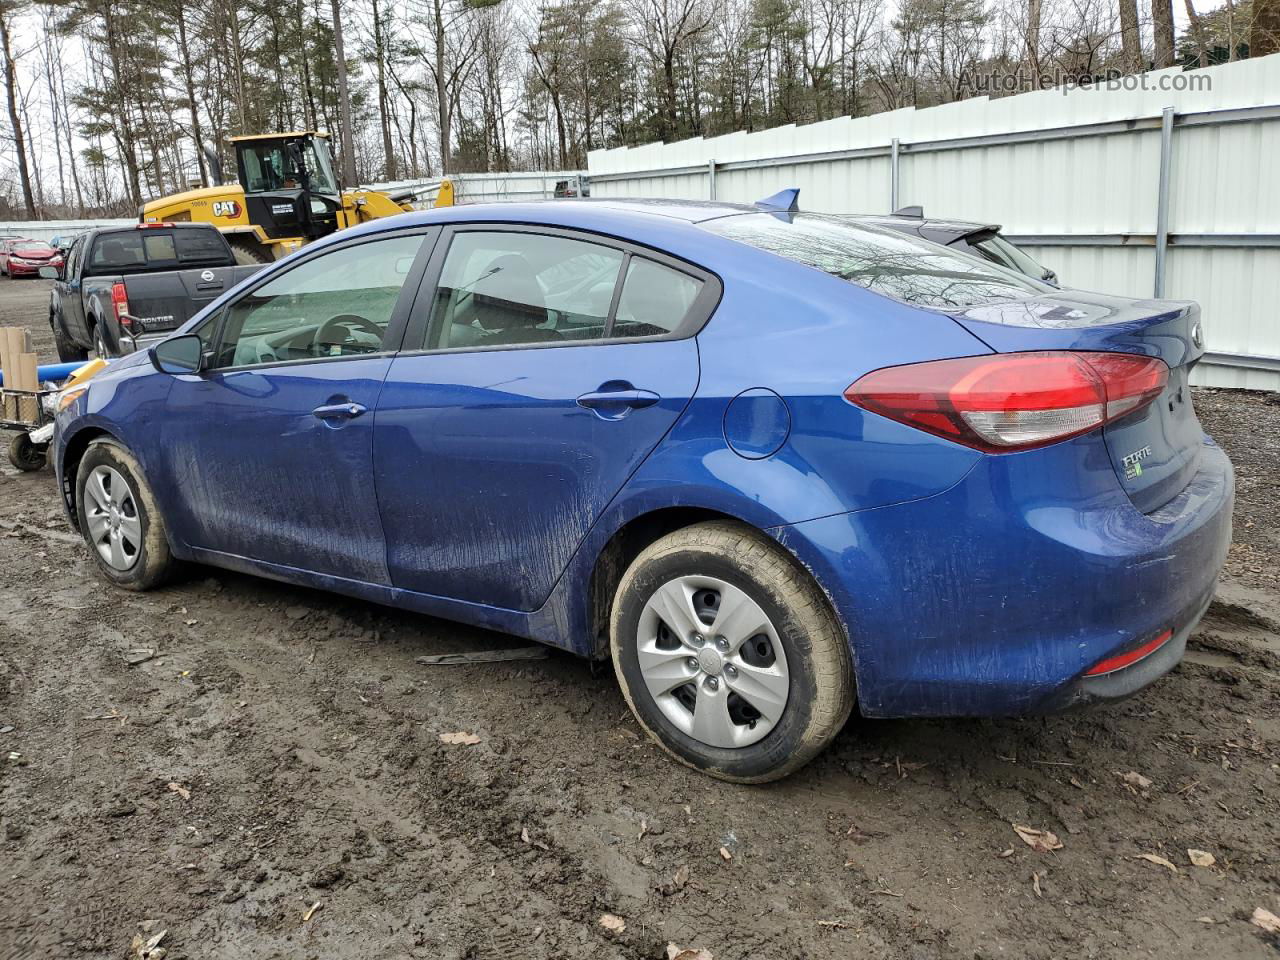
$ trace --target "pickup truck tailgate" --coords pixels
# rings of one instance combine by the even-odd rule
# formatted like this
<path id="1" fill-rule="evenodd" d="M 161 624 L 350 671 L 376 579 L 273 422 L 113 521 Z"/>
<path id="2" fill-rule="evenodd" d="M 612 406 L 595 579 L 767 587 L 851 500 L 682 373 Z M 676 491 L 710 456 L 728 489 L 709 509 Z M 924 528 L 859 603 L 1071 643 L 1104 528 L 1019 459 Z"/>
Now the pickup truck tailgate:
<path id="1" fill-rule="evenodd" d="M 135 335 L 159 333 L 175 329 L 208 304 L 260 269 L 264 265 L 247 265 L 190 269 L 130 275 L 124 278 L 130 316 L 134 318 L 133 331 Z"/>

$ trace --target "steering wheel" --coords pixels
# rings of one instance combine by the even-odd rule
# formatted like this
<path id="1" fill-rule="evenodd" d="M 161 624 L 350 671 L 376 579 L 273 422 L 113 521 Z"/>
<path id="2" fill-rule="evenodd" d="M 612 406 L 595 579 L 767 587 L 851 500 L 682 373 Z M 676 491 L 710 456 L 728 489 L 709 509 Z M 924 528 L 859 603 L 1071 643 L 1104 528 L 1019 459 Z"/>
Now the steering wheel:
<path id="1" fill-rule="evenodd" d="M 330 347 L 345 344 L 350 334 L 356 332 L 365 332 L 370 334 L 380 343 L 383 336 L 383 329 L 367 318 L 353 314 L 342 314 L 329 318 L 318 327 L 313 337 L 311 351 L 317 357 L 330 356 Z"/>

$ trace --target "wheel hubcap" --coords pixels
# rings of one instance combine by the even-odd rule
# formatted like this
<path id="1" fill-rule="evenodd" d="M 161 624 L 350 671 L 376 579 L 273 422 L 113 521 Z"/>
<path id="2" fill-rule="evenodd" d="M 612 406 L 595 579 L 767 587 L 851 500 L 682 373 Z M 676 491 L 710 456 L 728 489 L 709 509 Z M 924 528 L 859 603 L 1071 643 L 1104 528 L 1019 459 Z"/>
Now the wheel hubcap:
<path id="1" fill-rule="evenodd" d="M 142 526 L 134 494 L 121 473 L 111 467 L 103 465 L 93 468 L 84 487 L 86 524 L 90 541 L 104 561 L 114 569 L 127 572 L 137 562 L 142 542 Z"/>
<path id="2" fill-rule="evenodd" d="M 784 649 L 775 628 L 761 607 L 745 591 L 718 579 L 699 576 L 684 576 L 667 582 L 650 597 L 640 616 L 637 650 L 641 676 L 656 705 L 673 724 L 685 734 L 709 746 L 724 748 L 746 747 L 761 740 L 781 720 L 789 695 L 789 673 Z"/>

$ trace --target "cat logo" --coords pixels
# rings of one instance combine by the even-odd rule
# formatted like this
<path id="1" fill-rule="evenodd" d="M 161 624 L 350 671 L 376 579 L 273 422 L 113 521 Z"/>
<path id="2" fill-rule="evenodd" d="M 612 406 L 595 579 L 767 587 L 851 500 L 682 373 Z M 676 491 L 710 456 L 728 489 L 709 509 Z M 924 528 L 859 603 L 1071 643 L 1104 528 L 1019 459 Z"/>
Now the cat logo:
<path id="1" fill-rule="evenodd" d="M 222 217 L 235 218 L 240 216 L 241 212 L 240 204 L 234 200 L 226 200 L 224 201 L 215 201 L 212 205 L 212 212 L 215 217 Z"/>

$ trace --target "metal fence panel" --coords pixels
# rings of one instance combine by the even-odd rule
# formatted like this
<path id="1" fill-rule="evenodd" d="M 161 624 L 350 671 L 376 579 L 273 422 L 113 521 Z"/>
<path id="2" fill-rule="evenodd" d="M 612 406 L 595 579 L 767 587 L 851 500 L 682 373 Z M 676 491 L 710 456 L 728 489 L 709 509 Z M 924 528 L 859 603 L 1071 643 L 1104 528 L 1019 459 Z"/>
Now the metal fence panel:
<path id="1" fill-rule="evenodd" d="M 1200 301 L 1211 355 L 1195 374 L 1200 383 L 1280 389 L 1280 323 L 1273 318 L 1280 299 L 1280 177 L 1275 173 L 1280 155 L 1280 54 L 1183 73 L 1177 69 L 1152 72 L 1113 88 L 1039 91 L 993 100 L 981 97 L 920 111 L 911 109 L 678 143 L 594 151 L 587 157 L 593 195 L 707 198 L 714 182 L 716 199 L 749 203 L 786 187 L 799 186 L 804 210 L 882 213 L 896 205 L 923 204 L 926 214 L 1000 224 L 1072 287 L 1150 298 L 1160 284 L 1165 297 Z M 1168 136 L 1166 204 L 1160 208 L 1163 113 L 1172 107 Z"/>

